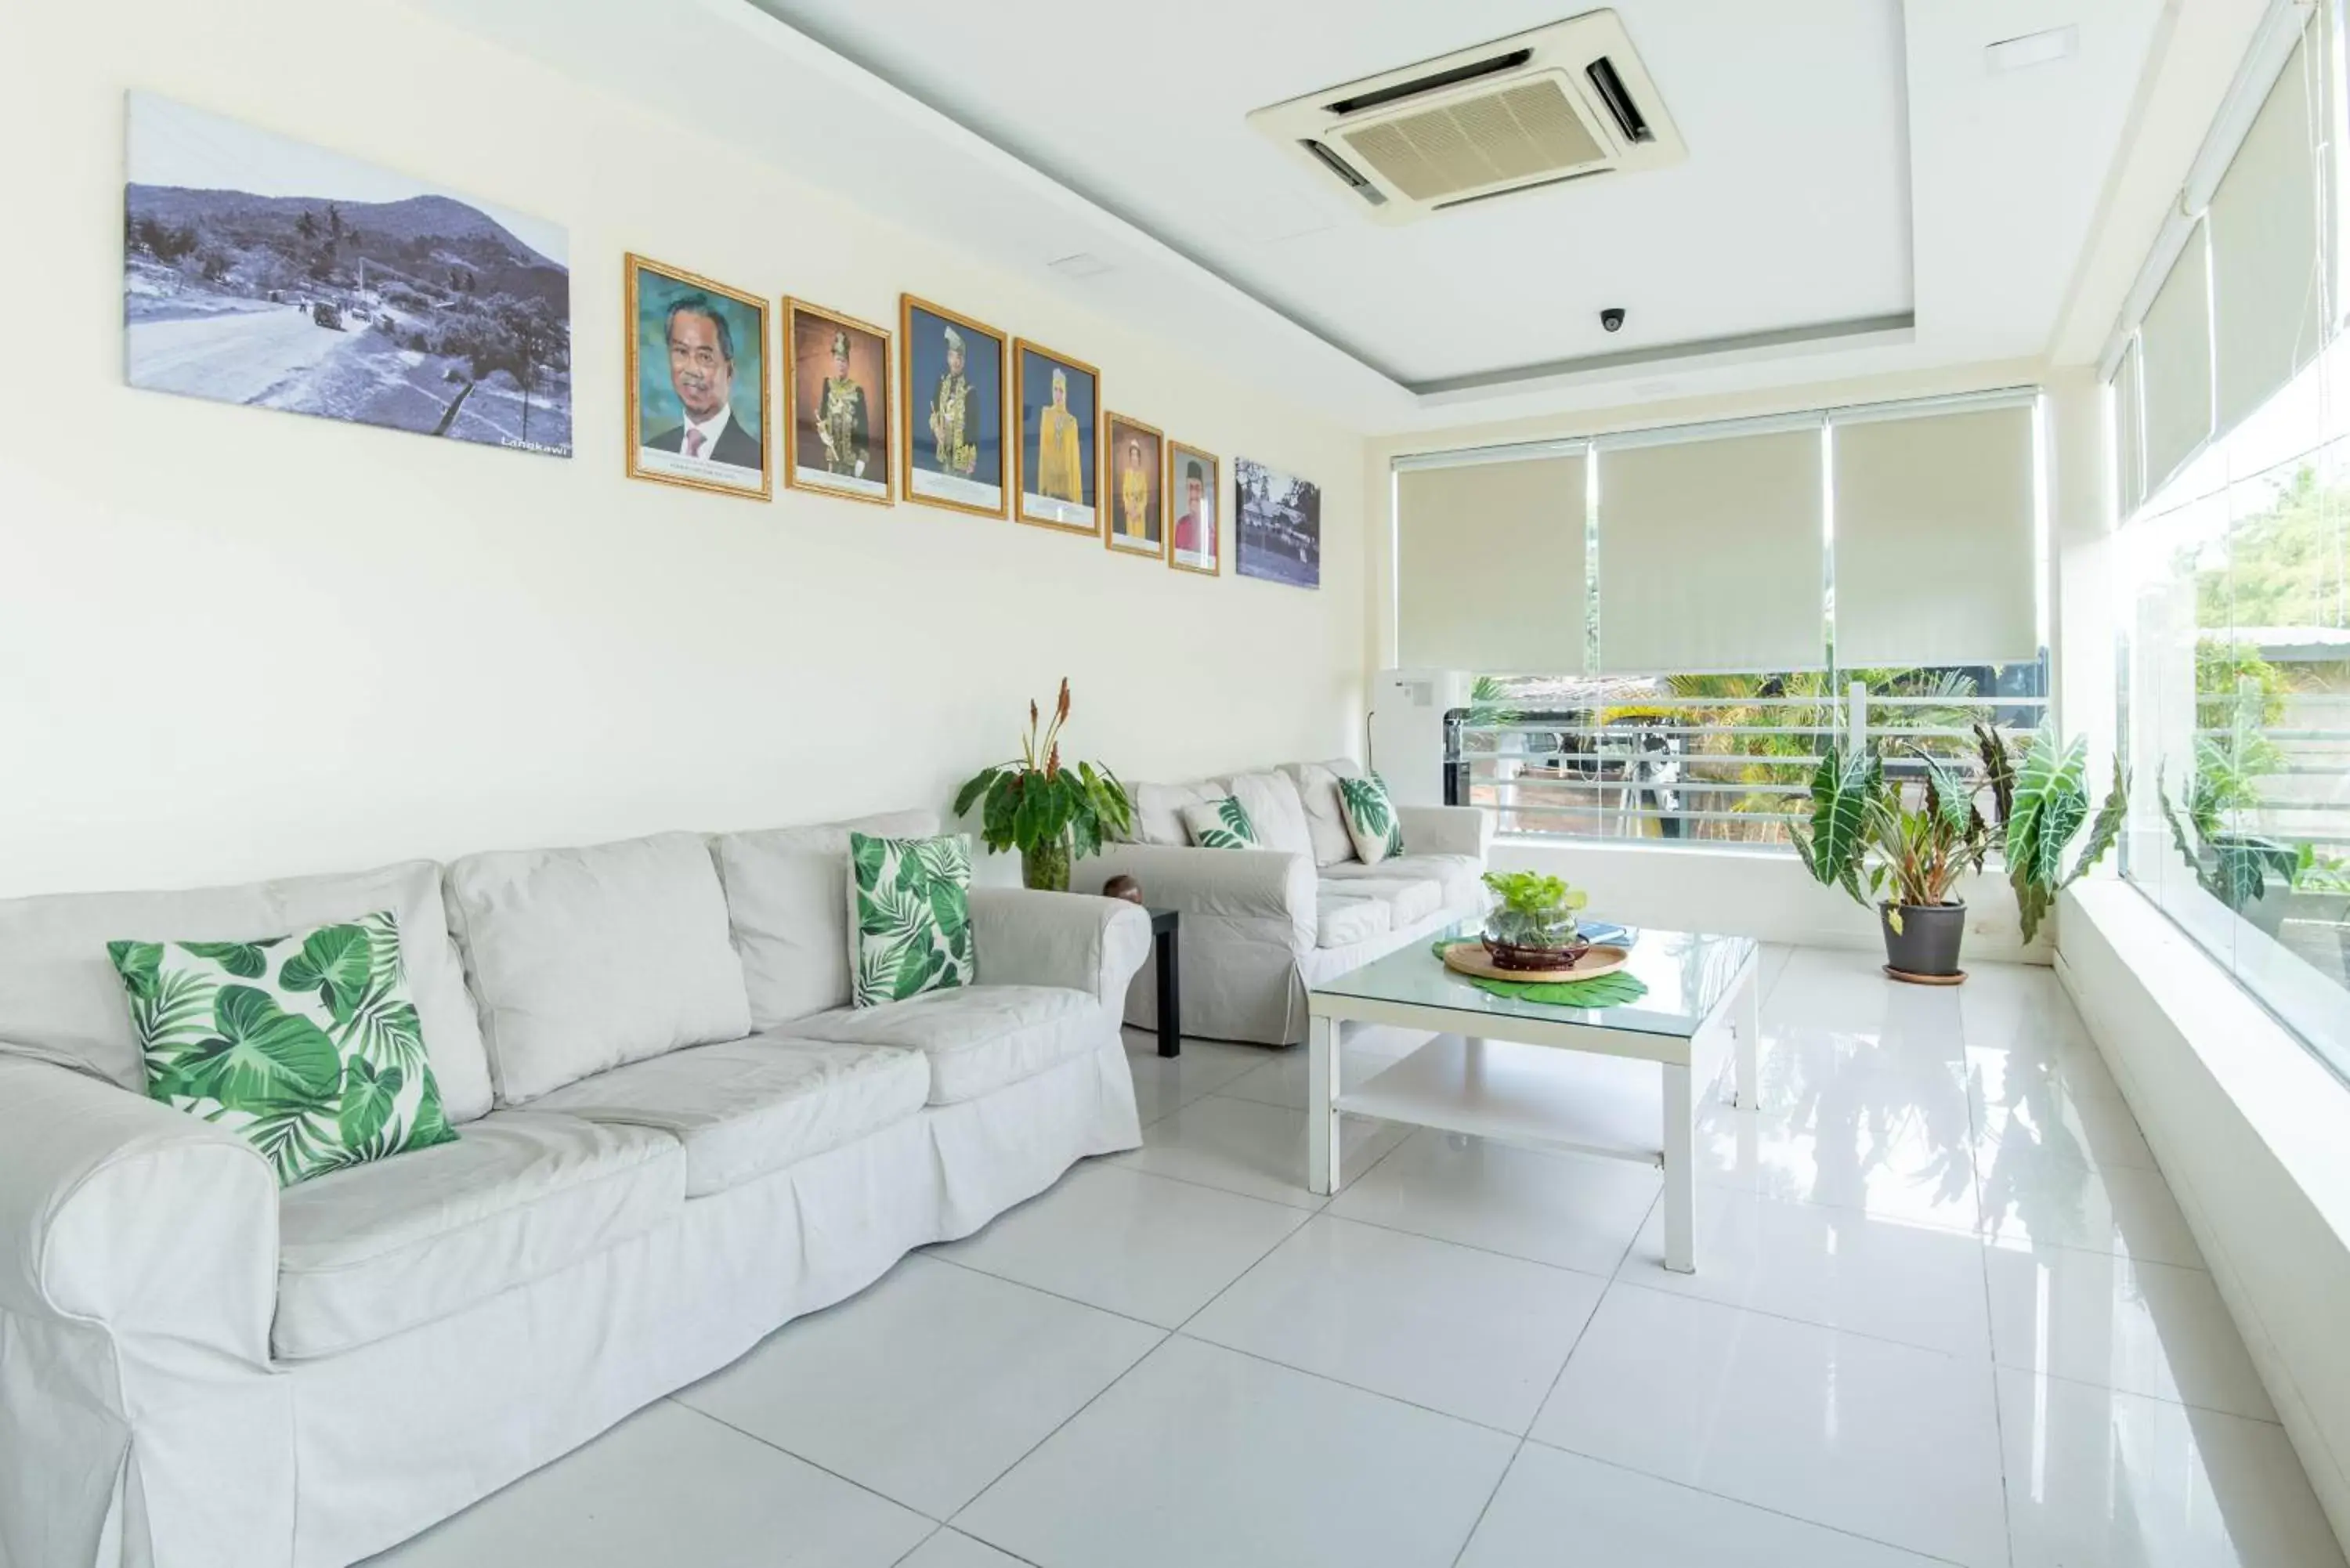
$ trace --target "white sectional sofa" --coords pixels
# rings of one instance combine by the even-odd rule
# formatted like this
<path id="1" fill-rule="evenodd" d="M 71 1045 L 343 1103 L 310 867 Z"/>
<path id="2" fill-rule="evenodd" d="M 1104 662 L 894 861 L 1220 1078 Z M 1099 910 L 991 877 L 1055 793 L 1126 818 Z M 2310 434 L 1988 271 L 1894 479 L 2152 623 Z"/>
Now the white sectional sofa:
<path id="1" fill-rule="evenodd" d="M 0 1566 L 341 1565 L 390 1546 L 589 1438 L 639 1407 L 730 1362 L 782 1323 L 859 1291 L 911 1247 L 961 1236 L 1053 1183 L 1075 1160 L 1140 1141 L 1118 1013 L 1150 940 L 1142 911 L 1107 898 L 975 888 L 970 902 L 980 984 L 858 1012 L 848 1009 L 847 830 L 919 836 L 938 825 L 919 812 L 814 828 L 512 853 L 192 892 L 57 896 L 0 903 Z M 109 939 L 225 940 L 268 935 L 388 908 L 398 913 L 410 980 L 455 1140 L 279 1189 L 265 1162 L 237 1137 L 146 1097 L 126 1008 L 103 946 Z"/>
<path id="2" fill-rule="evenodd" d="M 1360 775 L 1360 764 L 1343 758 L 1177 785 L 1132 785 L 1138 809 L 1130 842 L 1104 845 L 1101 857 L 1080 866 L 1084 887 L 1121 872 L 1137 877 L 1149 904 L 1180 909 L 1179 970 L 1182 1031 L 1188 1035 L 1272 1044 L 1294 1044 L 1305 1036 L 1304 987 L 1437 934 L 1451 923 L 1482 917 L 1489 902 L 1481 882 L 1492 835 L 1491 814 L 1470 807 L 1399 807 L 1406 854 L 1374 866 L 1361 862 L 1340 815 L 1336 779 Z M 1242 800 L 1263 846 L 1254 850 L 1192 847 L 1180 815 L 1183 806 L 1228 796 Z M 1128 1023 L 1156 1027 L 1156 976 L 1147 971 L 1129 995 Z"/>

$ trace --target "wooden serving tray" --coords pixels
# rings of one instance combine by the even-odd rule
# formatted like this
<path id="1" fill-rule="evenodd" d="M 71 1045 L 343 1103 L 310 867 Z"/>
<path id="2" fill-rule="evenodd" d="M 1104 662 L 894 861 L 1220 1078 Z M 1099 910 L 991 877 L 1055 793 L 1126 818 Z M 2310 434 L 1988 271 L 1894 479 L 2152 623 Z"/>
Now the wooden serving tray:
<path id="1" fill-rule="evenodd" d="M 1443 950 L 1443 961 L 1448 968 L 1465 974 L 1494 980 L 1539 983 L 1570 983 L 1616 972 L 1629 963 L 1631 952 L 1622 946 L 1594 944 L 1571 968 L 1536 971 L 1507 969 L 1494 963 L 1480 940 L 1471 940 L 1451 943 Z"/>

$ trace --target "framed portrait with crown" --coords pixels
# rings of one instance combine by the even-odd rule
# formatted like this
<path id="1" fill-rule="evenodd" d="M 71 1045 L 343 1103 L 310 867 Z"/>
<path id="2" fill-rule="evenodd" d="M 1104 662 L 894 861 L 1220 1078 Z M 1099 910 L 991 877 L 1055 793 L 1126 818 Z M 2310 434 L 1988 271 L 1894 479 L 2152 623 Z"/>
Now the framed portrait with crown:
<path id="1" fill-rule="evenodd" d="M 906 500 L 1001 519 L 1009 515 L 1009 488 L 1005 483 L 1005 380 L 1008 337 L 990 326 L 910 294 L 901 295 L 899 334 L 901 358 L 899 488 Z"/>
<path id="2" fill-rule="evenodd" d="M 892 359 L 889 330 L 797 299 L 783 301 L 786 353 L 785 485 L 882 504 L 894 503 Z"/>

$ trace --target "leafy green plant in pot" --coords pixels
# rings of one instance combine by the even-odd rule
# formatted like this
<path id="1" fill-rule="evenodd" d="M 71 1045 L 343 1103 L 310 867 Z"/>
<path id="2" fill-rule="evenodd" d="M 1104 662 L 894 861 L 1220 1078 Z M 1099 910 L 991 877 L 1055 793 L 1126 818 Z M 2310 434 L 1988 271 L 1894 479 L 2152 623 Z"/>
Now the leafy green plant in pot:
<path id="1" fill-rule="evenodd" d="M 1485 873 L 1482 881 L 1501 900 L 1490 911 L 1483 929 L 1482 944 L 1497 967 L 1509 970 L 1545 971 L 1569 968 L 1590 946 L 1581 934 L 1576 913 L 1587 905 L 1587 895 L 1557 877 L 1532 871 Z"/>
<path id="2" fill-rule="evenodd" d="M 1979 783 L 1961 779 L 1948 762 L 1911 747 L 1918 776 L 1903 784 L 1888 781 L 1881 756 L 1865 752 L 1848 755 L 1832 742 L 1812 779 L 1812 822 L 1792 835 L 1807 870 L 1824 885 L 1840 887 L 1865 907 L 1874 904 L 1880 913 L 1889 969 L 1901 975 L 1938 979 L 1957 977 L 1966 915 L 1964 902 L 1952 896 L 1963 872 L 1982 869 L 1992 848 L 2001 848 L 2016 898 L 2024 940 L 2033 938 L 2058 890 L 2084 875 L 2105 854 L 2120 828 L 2126 805 L 2126 779 L 2118 774 L 2082 849 L 2068 871 L 2062 861 L 2064 850 L 2088 816 L 2085 739 L 2063 747 L 2044 730 L 2030 739 L 2019 765 L 1994 729 L 1978 722 L 1974 732 L 1982 775 Z M 1982 790 L 1991 794 L 1994 815 L 1986 820 L 1976 801 Z"/>
<path id="3" fill-rule="evenodd" d="M 1019 850 L 1024 886 L 1037 890 L 1067 891 L 1073 861 L 1097 851 L 1106 835 L 1131 830 L 1134 806 L 1126 789 L 1109 770 L 1087 763 L 1065 763 L 1060 757 L 1059 736 L 1072 709 L 1069 684 L 1065 676 L 1049 725 L 1043 725 L 1036 703 L 1030 704 L 1031 725 L 1019 759 L 985 767 L 962 785 L 953 806 L 959 817 L 980 806 L 982 839 L 991 851 Z"/>

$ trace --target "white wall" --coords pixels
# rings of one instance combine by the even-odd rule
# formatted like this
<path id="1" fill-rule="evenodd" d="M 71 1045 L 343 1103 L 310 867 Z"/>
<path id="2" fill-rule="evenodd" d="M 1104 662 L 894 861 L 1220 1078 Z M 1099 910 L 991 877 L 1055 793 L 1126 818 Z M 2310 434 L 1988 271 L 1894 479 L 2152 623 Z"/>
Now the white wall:
<path id="1" fill-rule="evenodd" d="M 1138 778 L 1180 776 L 1358 747 L 1365 604 L 1360 437 L 1253 389 L 1246 365 L 1210 365 L 1139 323 L 1092 314 L 1077 284 L 983 269 L 800 186 L 783 171 L 825 150 L 717 146 L 385 0 L 94 0 L 13 13 L 0 72 L 13 238 L 0 251 L 17 368 L 0 390 L 0 892 L 165 885 L 686 827 L 778 824 L 946 799 L 959 778 L 1013 750 L 1028 699 L 1076 679 L 1072 750 Z M 623 478 L 621 254 L 631 249 L 771 296 L 791 293 L 872 321 L 893 322 L 903 288 L 1101 365 L 1108 404 L 1227 459 L 1243 452 L 1324 485 L 1324 589 L 1178 574 L 1076 537 L 905 504 L 889 510 L 786 491 L 763 504 Z M 575 457 L 567 462 L 130 389 L 122 383 L 120 299 L 123 93 L 152 89 L 567 224 L 573 273 Z"/>

